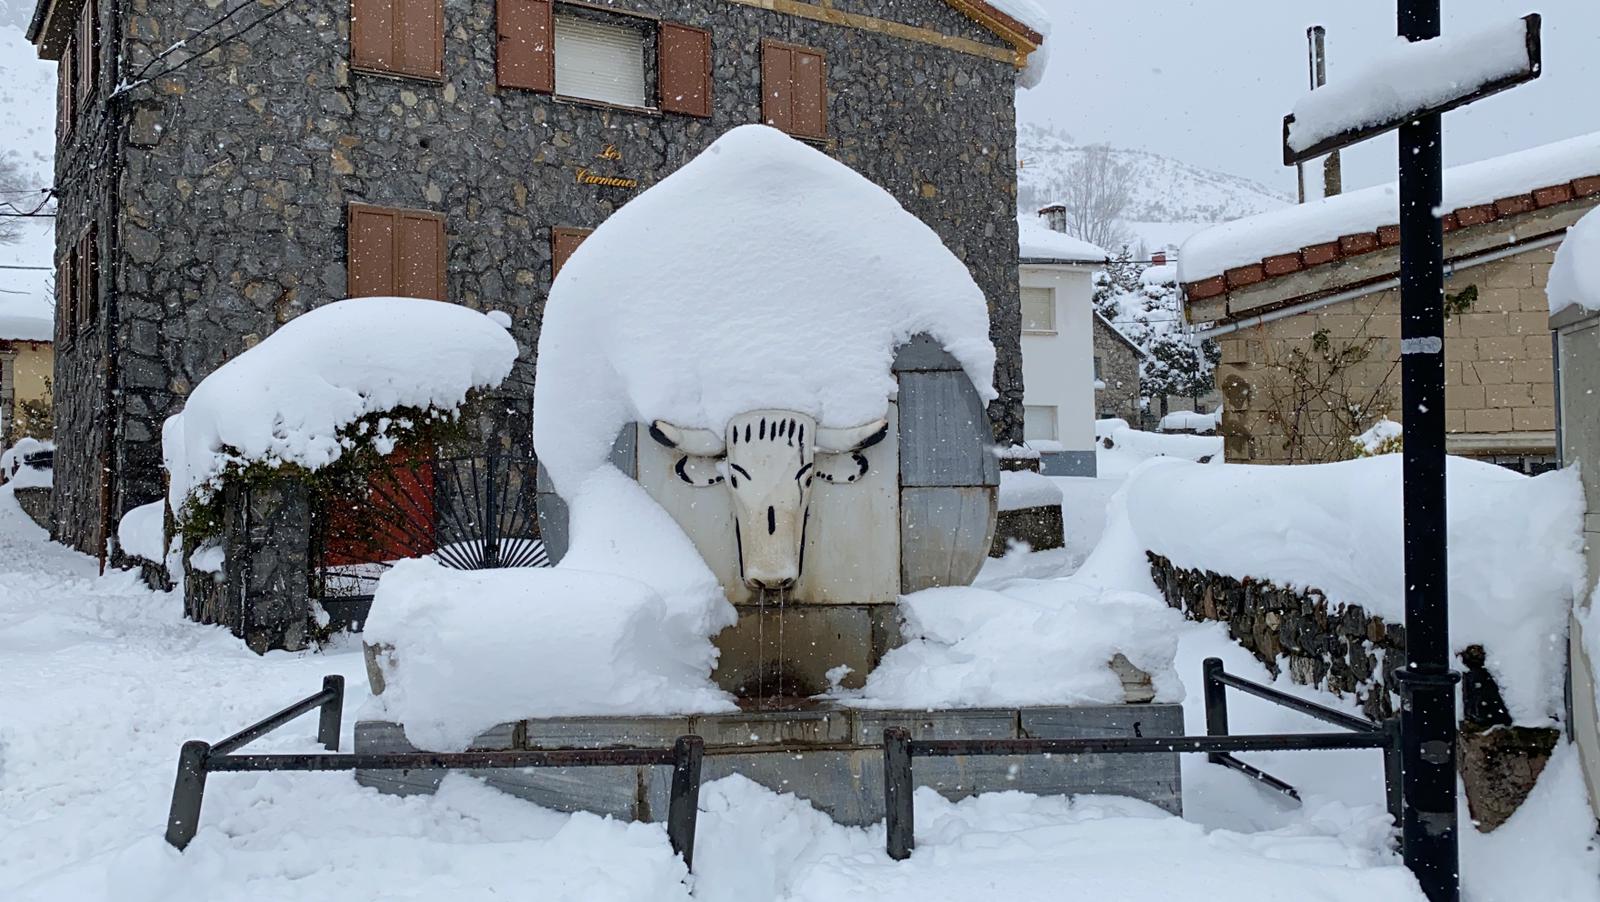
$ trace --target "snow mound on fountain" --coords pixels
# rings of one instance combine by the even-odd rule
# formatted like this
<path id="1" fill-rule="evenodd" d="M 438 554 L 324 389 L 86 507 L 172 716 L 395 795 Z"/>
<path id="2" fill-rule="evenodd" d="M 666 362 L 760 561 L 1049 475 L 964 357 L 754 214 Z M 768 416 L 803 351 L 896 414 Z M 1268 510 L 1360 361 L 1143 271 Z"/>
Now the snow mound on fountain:
<path id="1" fill-rule="evenodd" d="M 917 333 L 929 333 L 957 358 L 985 401 L 996 398 L 986 299 L 968 271 L 932 230 L 881 188 L 835 160 L 769 127 L 753 125 L 733 129 L 689 163 L 613 215 L 565 263 L 551 291 L 539 342 L 534 425 L 536 447 L 559 492 L 570 501 L 587 475 L 603 465 L 622 426 L 656 419 L 721 432 L 730 417 L 761 408 L 788 409 L 815 416 L 823 427 L 850 427 L 882 417 L 896 385 L 891 369 L 895 349 Z"/>

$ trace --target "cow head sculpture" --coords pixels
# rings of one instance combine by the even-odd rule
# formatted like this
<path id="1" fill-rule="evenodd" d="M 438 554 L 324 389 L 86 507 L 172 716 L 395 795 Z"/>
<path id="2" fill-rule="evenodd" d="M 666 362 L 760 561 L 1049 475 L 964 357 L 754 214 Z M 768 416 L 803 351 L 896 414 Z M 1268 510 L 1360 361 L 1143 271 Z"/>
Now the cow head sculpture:
<path id="1" fill-rule="evenodd" d="M 854 483 L 866 475 L 870 467 L 863 450 L 883 440 L 889 428 L 886 420 L 881 419 L 848 429 L 818 428 L 815 418 L 792 411 L 758 410 L 732 418 L 722 436 L 706 429 L 683 429 L 658 419 L 648 430 L 656 441 L 683 454 L 673 469 L 679 479 L 693 486 L 708 487 L 726 483 L 732 495 L 741 575 L 746 585 L 758 590 L 789 588 L 800 576 L 812 483 L 817 477 L 831 483 Z"/>

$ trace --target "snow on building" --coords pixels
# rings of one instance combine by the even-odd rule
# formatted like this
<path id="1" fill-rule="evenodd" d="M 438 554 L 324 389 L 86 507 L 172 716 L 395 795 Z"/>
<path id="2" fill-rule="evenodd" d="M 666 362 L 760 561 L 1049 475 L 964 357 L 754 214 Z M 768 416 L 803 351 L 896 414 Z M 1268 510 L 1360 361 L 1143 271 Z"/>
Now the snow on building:
<path id="1" fill-rule="evenodd" d="M 1056 224 L 1043 210 L 1041 218 L 1023 216 L 1019 221 L 1020 278 L 1023 319 L 1022 334 L 1025 440 L 1040 453 L 1041 473 L 1065 476 L 1095 476 L 1094 428 L 1097 373 L 1095 348 L 1096 316 L 1093 306 L 1093 273 L 1108 260 L 1105 250 L 1054 229 Z"/>
<path id="2" fill-rule="evenodd" d="M 1019 318 L 1009 203 L 1016 181 L 1014 105 L 1018 76 L 1042 42 L 1030 2 L 1011 0 L 1003 10 L 981 0 L 915 0 L 849 12 L 823 4 L 726 0 L 494 3 L 488 0 L 316 0 L 261 12 L 271 21 L 235 36 L 203 5 L 165 0 L 132 8 L 82 0 L 40 0 L 27 34 L 43 58 L 61 60 L 55 186 L 60 199 L 55 259 L 67 271 L 87 273 L 57 313 L 74 324 L 55 364 L 59 438 L 54 534 L 82 550 L 100 550 L 123 513 L 163 496 L 159 425 L 209 373 L 305 311 L 345 297 L 403 294 L 509 313 L 524 354 L 506 389 L 506 407 L 519 411 L 507 434 L 526 436 L 533 360 L 543 305 L 555 272 L 589 230 L 735 126 L 765 121 L 813 143 L 891 192 L 962 258 L 991 304 L 1001 398 L 991 412 L 999 436 L 1022 439 Z M 217 55 L 171 43 L 176 36 L 229 38 Z"/>
<path id="3" fill-rule="evenodd" d="M 1399 406 L 1398 220 L 1396 186 L 1390 183 L 1223 224 L 1196 234 L 1183 245 L 1178 264 L 1190 323 L 1212 323 L 1208 332 L 1223 348 L 1216 379 L 1228 408 L 1222 426 L 1229 461 L 1304 462 L 1346 457 L 1349 441 L 1382 416 L 1404 419 Z M 1570 225 L 1600 201 L 1600 132 L 1446 170 L 1443 220 L 1450 314 L 1446 324 L 1448 450 L 1537 472 L 1556 463 L 1555 406 L 1545 283 L 1555 248 Z"/>

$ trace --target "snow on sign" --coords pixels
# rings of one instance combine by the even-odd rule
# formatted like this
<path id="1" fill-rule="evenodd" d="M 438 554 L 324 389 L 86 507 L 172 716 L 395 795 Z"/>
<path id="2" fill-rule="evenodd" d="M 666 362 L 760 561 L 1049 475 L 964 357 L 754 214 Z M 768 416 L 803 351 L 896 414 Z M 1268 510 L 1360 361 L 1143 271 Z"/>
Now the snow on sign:
<path id="1" fill-rule="evenodd" d="M 1537 78 L 1541 71 L 1541 16 L 1535 12 L 1519 20 L 1461 37 L 1441 37 L 1415 42 L 1401 38 L 1353 78 L 1319 87 L 1300 99 L 1284 120 L 1284 163 L 1291 166 L 1392 130 L 1422 114 L 1441 113 Z"/>

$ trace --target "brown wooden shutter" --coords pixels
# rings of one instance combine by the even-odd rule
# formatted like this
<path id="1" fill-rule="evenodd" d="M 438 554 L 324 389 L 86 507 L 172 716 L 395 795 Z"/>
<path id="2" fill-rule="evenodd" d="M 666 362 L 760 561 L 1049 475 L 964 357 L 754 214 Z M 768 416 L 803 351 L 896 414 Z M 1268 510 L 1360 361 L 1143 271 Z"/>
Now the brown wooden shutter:
<path id="1" fill-rule="evenodd" d="M 95 92 L 98 69 L 97 65 L 98 49 L 98 10 L 94 0 L 88 0 L 81 9 L 75 35 L 76 46 L 75 61 L 75 90 L 77 103 L 80 109 Z"/>
<path id="2" fill-rule="evenodd" d="M 497 43 L 496 60 L 498 85 L 549 93 L 554 93 L 555 83 L 553 5 L 551 0 L 497 0 Z"/>
<path id="3" fill-rule="evenodd" d="M 399 211 L 397 215 L 398 244 L 396 251 L 397 292 L 403 296 L 446 301 L 446 242 L 444 216 L 437 214 L 413 211 Z"/>
<path id="4" fill-rule="evenodd" d="M 792 86 L 793 50 L 786 46 L 768 42 L 763 45 L 762 62 L 762 118 L 765 123 L 787 132 L 792 132 Z"/>
<path id="5" fill-rule="evenodd" d="M 82 240 L 83 275 L 80 293 L 82 299 L 80 305 L 80 329 L 94 329 L 99 321 L 100 269 L 97 244 L 97 227 L 92 225 Z"/>
<path id="6" fill-rule="evenodd" d="M 661 23 L 659 38 L 660 106 L 663 111 L 708 118 L 711 114 L 712 82 L 712 55 L 711 32 L 675 23 Z"/>
<path id="7" fill-rule="evenodd" d="M 439 78 L 443 76 L 444 22 L 442 0 L 351 0 L 351 62 L 356 68 L 427 78 Z"/>
<path id="8" fill-rule="evenodd" d="M 74 91 L 72 55 L 70 46 L 58 62 L 58 102 L 57 137 L 58 143 L 63 143 L 72 132 Z"/>
<path id="9" fill-rule="evenodd" d="M 445 218 L 440 214 L 424 211 L 390 209 L 352 203 L 348 215 L 347 283 L 349 297 L 400 296 L 447 300 Z"/>
<path id="10" fill-rule="evenodd" d="M 554 228 L 552 232 L 552 281 L 558 275 L 563 265 L 578 248 L 593 230 L 589 229 L 561 228 Z"/>
<path id="11" fill-rule="evenodd" d="M 791 119 L 792 133 L 803 137 L 822 138 L 827 135 L 826 94 L 826 59 L 820 51 L 796 49 L 793 52 L 793 78 Z"/>
<path id="12" fill-rule="evenodd" d="M 69 344 L 74 331 L 74 309 L 75 299 L 72 289 L 72 284 L 74 280 L 75 266 L 74 256 L 70 253 L 58 262 L 56 270 L 55 297 L 57 336 L 57 344 L 64 345 Z"/>

